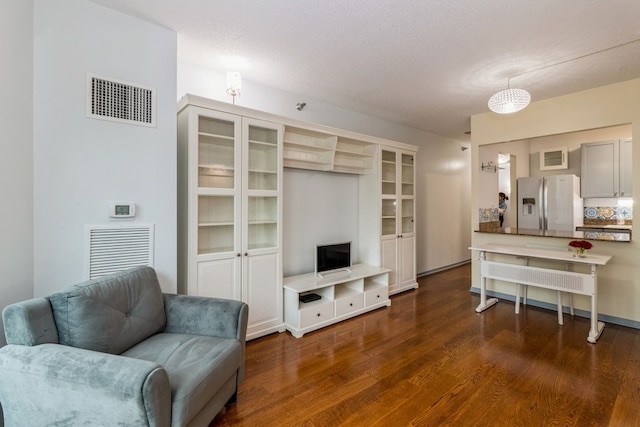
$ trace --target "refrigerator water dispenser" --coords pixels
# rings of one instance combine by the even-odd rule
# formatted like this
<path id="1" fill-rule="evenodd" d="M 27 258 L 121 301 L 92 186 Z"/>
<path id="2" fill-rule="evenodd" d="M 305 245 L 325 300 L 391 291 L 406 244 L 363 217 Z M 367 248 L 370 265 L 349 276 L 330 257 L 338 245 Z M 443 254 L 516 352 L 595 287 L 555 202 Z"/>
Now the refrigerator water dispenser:
<path id="1" fill-rule="evenodd" d="M 535 205 L 536 203 L 535 198 L 523 198 L 522 201 L 522 205 L 523 209 L 522 214 L 524 216 L 530 216 L 535 214 Z"/>

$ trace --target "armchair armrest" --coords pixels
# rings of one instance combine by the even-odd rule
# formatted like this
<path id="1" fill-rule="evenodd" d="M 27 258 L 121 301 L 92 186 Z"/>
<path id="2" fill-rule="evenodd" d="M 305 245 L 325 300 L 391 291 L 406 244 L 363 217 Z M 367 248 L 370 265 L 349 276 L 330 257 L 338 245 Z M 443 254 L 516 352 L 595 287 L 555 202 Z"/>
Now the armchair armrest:
<path id="1" fill-rule="evenodd" d="M 167 321 L 164 332 L 211 336 L 237 339 L 244 343 L 246 339 L 248 316 L 248 305 L 242 301 L 171 294 L 164 294 L 164 302 Z"/>
<path id="2" fill-rule="evenodd" d="M 163 294 L 166 318 L 166 324 L 164 332 L 190 334 L 236 339 L 241 342 L 241 357 L 242 363 L 238 373 L 238 383 L 243 379 L 245 366 L 244 364 L 248 318 L 248 305 L 242 301 L 224 299 L 171 294 Z"/>
<path id="3" fill-rule="evenodd" d="M 2 404 L 6 425 L 142 425 L 169 426 L 171 421 L 171 389 L 166 371 L 159 364 L 153 362 L 55 344 L 44 344 L 35 346 L 8 345 L 0 349 L 0 400 Z"/>

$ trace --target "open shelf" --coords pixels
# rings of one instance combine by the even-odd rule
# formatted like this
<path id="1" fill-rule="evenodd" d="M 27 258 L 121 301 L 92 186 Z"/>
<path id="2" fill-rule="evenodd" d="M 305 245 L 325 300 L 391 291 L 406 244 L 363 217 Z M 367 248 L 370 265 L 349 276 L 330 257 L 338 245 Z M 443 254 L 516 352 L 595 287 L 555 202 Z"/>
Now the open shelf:
<path id="1" fill-rule="evenodd" d="M 372 172 L 375 164 L 375 157 L 377 145 L 373 143 L 331 135 L 299 128 L 287 127 L 284 138 L 284 167 L 358 174 L 364 174 Z"/>
<path id="2" fill-rule="evenodd" d="M 304 129 L 287 127 L 284 134 L 284 145 L 283 166 L 288 167 L 304 169 L 327 171 L 333 169 L 333 155 L 337 141 L 337 137 Z"/>

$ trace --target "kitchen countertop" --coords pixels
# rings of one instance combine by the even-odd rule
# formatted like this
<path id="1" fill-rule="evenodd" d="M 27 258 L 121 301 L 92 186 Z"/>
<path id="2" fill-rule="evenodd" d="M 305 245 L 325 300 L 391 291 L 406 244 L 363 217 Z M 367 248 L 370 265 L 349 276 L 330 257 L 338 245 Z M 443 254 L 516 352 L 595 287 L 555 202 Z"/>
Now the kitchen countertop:
<path id="1" fill-rule="evenodd" d="M 583 239 L 601 241 L 624 242 L 630 242 L 631 238 L 631 226 L 615 226 L 618 227 L 630 227 L 628 228 L 619 228 L 617 232 L 615 228 L 603 230 L 606 228 L 602 226 L 595 226 L 594 230 L 584 231 L 557 231 L 549 230 L 543 231 L 536 229 L 519 229 L 507 227 L 497 232 L 479 231 L 475 232 L 494 234 L 519 235 L 524 236 L 536 236 L 562 238 L 577 239 Z M 586 226 L 583 228 L 591 228 L 591 226 Z"/>

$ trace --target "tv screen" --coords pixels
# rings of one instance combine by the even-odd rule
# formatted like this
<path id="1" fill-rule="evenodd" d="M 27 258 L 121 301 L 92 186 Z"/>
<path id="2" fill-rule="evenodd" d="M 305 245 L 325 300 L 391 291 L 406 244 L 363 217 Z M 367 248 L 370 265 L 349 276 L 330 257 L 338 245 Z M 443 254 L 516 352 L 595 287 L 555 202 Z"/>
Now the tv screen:
<path id="1" fill-rule="evenodd" d="M 324 244 L 318 244 L 316 247 L 316 274 L 335 270 L 351 268 L 351 242 L 342 242 L 344 243 Z"/>

